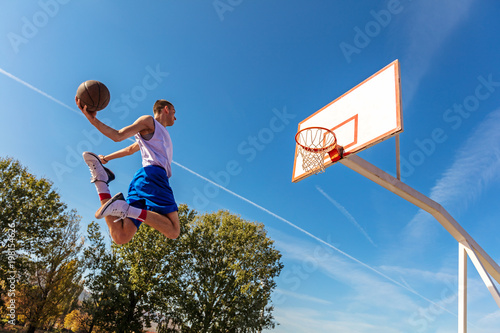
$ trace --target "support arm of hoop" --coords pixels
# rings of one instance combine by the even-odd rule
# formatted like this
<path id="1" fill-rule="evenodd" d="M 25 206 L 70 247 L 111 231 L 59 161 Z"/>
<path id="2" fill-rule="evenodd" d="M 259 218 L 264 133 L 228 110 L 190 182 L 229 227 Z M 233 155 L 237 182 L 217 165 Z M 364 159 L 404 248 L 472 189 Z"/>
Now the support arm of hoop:
<path id="1" fill-rule="evenodd" d="M 385 188 L 429 213 L 438 220 L 445 229 L 459 242 L 467 241 L 474 250 L 485 269 L 499 284 L 500 282 L 500 268 L 497 264 L 455 220 L 441 205 L 385 172 L 356 155 L 352 155 L 339 161 L 339 162 Z"/>

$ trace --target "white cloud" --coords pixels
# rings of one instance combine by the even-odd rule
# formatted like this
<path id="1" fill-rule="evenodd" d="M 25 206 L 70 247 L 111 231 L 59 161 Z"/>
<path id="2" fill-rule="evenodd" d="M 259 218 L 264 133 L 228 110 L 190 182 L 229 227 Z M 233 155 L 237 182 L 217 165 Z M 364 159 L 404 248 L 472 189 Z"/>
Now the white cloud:
<path id="1" fill-rule="evenodd" d="M 457 274 L 445 266 L 432 271 L 410 267 L 394 266 L 381 266 L 373 268 L 396 280 L 408 280 L 413 286 L 408 285 L 404 288 L 388 280 L 326 246 L 277 232 L 274 237 L 276 246 L 282 253 L 284 259 L 293 263 L 285 266 L 283 273 L 290 270 L 294 261 L 298 267 L 310 267 L 301 283 L 290 290 L 286 284 L 278 284 L 279 292 L 284 302 L 277 303 L 274 313 L 277 321 L 283 324 L 274 331 L 291 333 L 310 332 L 354 332 L 359 333 L 372 332 L 419 332 L 423 329 L 446 333 L 446 328 L 457 321 Z M 468 277 L 469 299 L 469 331 L 490 333 L 498 322 L 497 313 L 488 313 L 492 306 L 484 307 L 480 305 L 487 299 L 492 299 L 479 277 Z M 309 283 L 308 279 L 313 278 L 317 281 L 319 275 L 330 279 L 338 286 L 332 290 L 342 290 L 341 294 L 330 293 L 317 298 L 303 292 L 305 284 Z M 420 291 L 430 300 L 423 296 L 417 297 Z M 319 288 L 332 283 L 324 282 Z M 409 292 L 416 286 L 414 293 Z M 292 298 L 300 302 L 291 302 Z"/>
<path id="2" fill-rule="evenodd" d="M 282 295 L 291 297 L 303 301 L 316 303 L 324 305 L 331 305 L 332 303 L 333 302 L 329 301 L 304 294 L 298 293 L 278 288 L 275 291 L 275 292 Z"/>
<path id="3" fill-rule="evenodd" d="M 432 63 L 433 58 L 450 34 L 452 34 L 462 21 L 466 19 L 471 7 L 475 0 L 464 0 L 460 1 L 452 0 L 442 0 L 438 1 L 430 0 L 425 0 L 421 1 L 413 1 L 408 8 L 407 28 L 404 33 L 406 37 L 410 42 L 406 49 L 405 62 L 413 65 L 405 69 L 407 80 L 404 81 L 405 97 L 406 102 L 411 101 L 419 85 L 421 80 L 427 72 Z"/>
<path id="4" fill-rule="evenodd" d="M 394 328 L 412 325 L 409 321 L 410 315 L 417 312 L 420 307 L 436 306 L 433 301 L 426 301 L 424 297 L 414 298 L 418 293 L 386 279 L 381 275 L 344 257 L 340 254 L 322 245 L 315 244 L 285 235 L 279 235 L 275 240 L 275 244 L 286 260 L 295 261 L 308 264 L 303 266 L 312 268 L 304 274 L 304 279 L 299 283 L 293 285 L 292 289 L 289 293 L 283 292 L 288 286 L 284 284 L 280 285 L 281 302 L 277 306 L 277 320 L 282 323 L 286 323 L 286 332 L 326 332 L 335 330 L 345 332 L 387 332 L 398 331 Z M 330 279 L 338 284 L 343 291 L 343 295 L 333 293 L 325 296 L 320 299 L 314 297 L 307 300 L 314 302 L 315 309 L 307 308 L 307 310 L 291 307 L 289 297 L 306 300 L 309 296 L 298 293 L 301 288 L 313 274 L 317 276 L 319 274 Z M 291 266 L 285 265 L 282 275 L 291 270 Z M 318 305 L 322 307 L 322 311 L 316 310 Z M 382 268 L 372 268 L 381 272 Z M 296 317 L 295 312 L 302 313 Z M 334 316 L 331 311 L 337 311 Z M 392 271 L 398 271 L 397 267 Z M 390 328 L 386 327 L 390 323 Z"/>
<path id="5" fill-rule="evenodd" d="M 272 332 L 281 333 L 292 333 L 332 332 L 353 333 L 360 333 L 364 332 L 377 333 L 395 333 L 401 331 L 390 326 L 390 322 L 381 317 L 347 311 L 326 312 L 314 310 L 307 308 L 281 308 L 276 310 L 275 315 L 278 322 L 283 323 Z"/>
<path id="6" fill-rule="evenodd" d="M 453 215 L 459 214 L 476 201 L 490 184 L 500 178 L 500 122 L 500 109 L 490 113 L 476 128 L 459 151 L 451 167 L 447 169 L 431 190 L 429 197 L 440 204 Z M 412 239 L 425 244 L 434 239 L 429 236 L 437 223 L 431 215 L 421 210 L 413 218 L 405 228 L 405 239 Z"/>
<path id="7" fill-rule="evenodd" d="M 500 327 L 500 310 L 496 310 L 495 312 L 489 313 L 484 316 L 478 320 L 477 325 L 477 326 L 487 330 L 488 331 L 481 331 L 486 333 L 489 332 L 493 333 L 494 332 L 498 332 Z M 493 328 L 495 328 L 496 327 L 495 331 Z"/>

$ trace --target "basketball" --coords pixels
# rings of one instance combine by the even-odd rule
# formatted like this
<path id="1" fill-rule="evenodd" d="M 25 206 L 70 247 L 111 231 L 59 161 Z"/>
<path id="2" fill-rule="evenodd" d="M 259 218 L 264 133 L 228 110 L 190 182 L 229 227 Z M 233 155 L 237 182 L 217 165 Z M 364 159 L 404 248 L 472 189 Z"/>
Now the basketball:
<path id="1" fill-rule="evenodd" d="M 89 80 L 84 82 L 78 87 L 76 95 L 80 100 L 82 108 L 87 104 L 87 111 L 93 112 L 102 110 L 107 106 L 110 100 L 110 93 L 107 87 L 102 83 L 98 81 L 94 80 Z"/>

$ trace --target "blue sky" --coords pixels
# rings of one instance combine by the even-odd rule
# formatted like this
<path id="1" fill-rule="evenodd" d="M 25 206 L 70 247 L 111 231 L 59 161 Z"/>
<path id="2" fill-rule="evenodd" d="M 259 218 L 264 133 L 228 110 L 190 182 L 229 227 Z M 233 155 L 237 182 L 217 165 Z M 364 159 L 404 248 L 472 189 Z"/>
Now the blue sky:
<path id="1" fill-rule="evenodd" d="M 150 113 L 155 99 L 166 98 L 175 104 L 178 121 L 169 129 L 174 143 L 173 188 L 177 201 L 201 212 L 224 209 L 264 224 L 283 255 L 284 268 L 274 298 L 276 320 L 280 323 L 274 332 L 457 332 L 458 244 L 436 220 L 413 205 L 339 164 L 297 184 L 291 182 L 297 123 L 396 59 L 400 60 L 404 127 L 401 137 L 402 176 L 405 183 L 440 203 L 498 263 L 500 259 L 499 193 L 500 169 L 500 46 L 498 42 L 500 2 L 492 0 L 402 0 L 378 1 L 232 0 L 121 2 L 44 0 L 27 2 L 3 1 L 0 16 L 1 135 L 0 156 L 15 156 L 36 175 L 51 178 L 65 202 L 82 216 L 82 233 L 98 207 L 98 199 L 80 152 L 86 150 L 107 154 L 123 147 L 130 142 L 115 143 L 97 133 L 73 104 L 77 86 L 86 79 L 102 80 L 111 91 L 111 105 L 97 116 L 115 128 L 127 125 L 141 115 Z M 469 261 L 469 332 L 499 332 L 500 311 L 473 266 Z M 395 144 L 392 138 L 358 154 L 388 173 L 395 174 Z M 126 191 L 129 180 L 140 164 L 140 157 L 133 156 L 108 164 L 118 177 L 111 185 L 111 192 Z"/>

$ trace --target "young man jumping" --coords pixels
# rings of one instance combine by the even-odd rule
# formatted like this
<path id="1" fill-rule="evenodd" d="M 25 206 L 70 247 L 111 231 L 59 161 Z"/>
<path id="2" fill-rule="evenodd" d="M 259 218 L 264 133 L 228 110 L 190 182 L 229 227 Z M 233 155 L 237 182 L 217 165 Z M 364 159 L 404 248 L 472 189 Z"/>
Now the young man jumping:
<path id="1" fill-rule="evenodd" d="M 157 100 L 153 107 L 154 116 L 147 115 L 139 117 L 134 123 L 119 130 L 114 129 L 104 124 L 96 118 L 96 112 L 87 112 L 87 106 L 82 107 L 79 99 L 75 98 L 76 104 L 92 125 L 104 135 L 116 142 L 122 141 L 133 136 L 136 142 L 129 146 L 108 155 L 99 155 L 89 152 L 83 152 L 83 157 L 91 172 L 91 182 L 95 184 L 101 205 L 95 214 L 96 218 L 105 218 L 113 241 L 118 244 L 125 244 L 131 240 L 143 222 L 162 233 L 167 238 L 174 239 L 178 237 L 180 232 L 178 209 L 169 182 L 173 149 L 171 139 L 166 127 L 173 125 L 176 119 L 174 106 L 166 100 Z M 140 150 L 143 167 L 136 172 L 130 184 L 127 199 L 121 192 L 111 197 L 108 185 L 115 177 L 112 171 L 103 166 L 111 160 L 133 154 Z"/>

